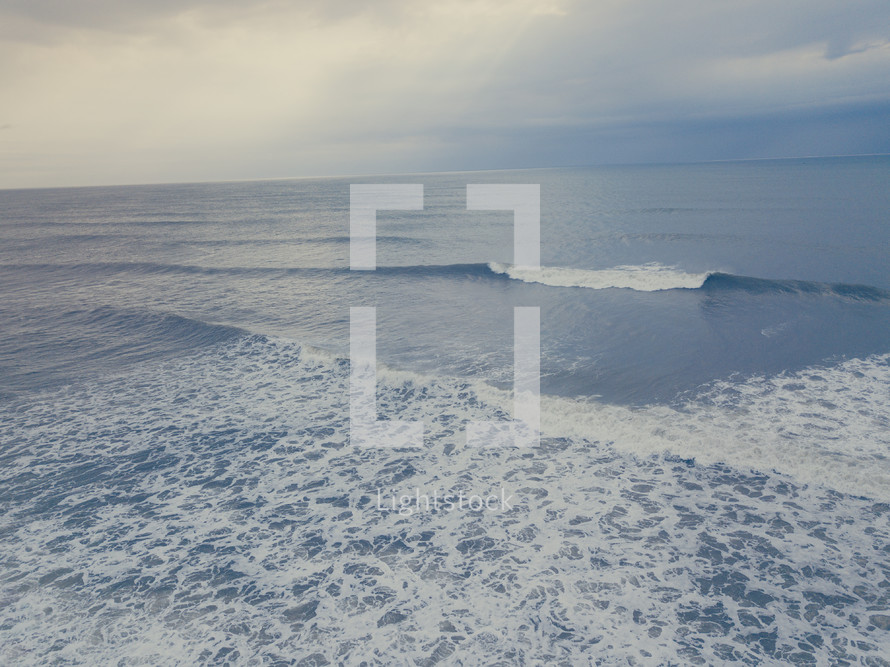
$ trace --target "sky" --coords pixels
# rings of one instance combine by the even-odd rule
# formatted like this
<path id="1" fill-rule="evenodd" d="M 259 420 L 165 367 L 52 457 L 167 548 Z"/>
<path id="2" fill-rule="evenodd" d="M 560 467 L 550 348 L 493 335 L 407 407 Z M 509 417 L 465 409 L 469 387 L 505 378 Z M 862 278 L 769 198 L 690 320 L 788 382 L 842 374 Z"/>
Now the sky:
<path id="1" fill-rule="evenodd" d="M 222 180 L 656 162 L 675 162 L 890 152 L 890 1 L 877 0 L 296 0 L 0 0 L 0 188 Z"/>

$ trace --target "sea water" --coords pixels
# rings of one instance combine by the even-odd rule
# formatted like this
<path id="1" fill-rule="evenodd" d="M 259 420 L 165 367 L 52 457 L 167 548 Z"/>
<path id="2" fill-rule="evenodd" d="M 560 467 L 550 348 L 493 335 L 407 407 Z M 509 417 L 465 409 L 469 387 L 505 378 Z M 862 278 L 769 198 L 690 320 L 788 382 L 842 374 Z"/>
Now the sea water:
<path id="1" fill-rule="evenodd" d="M 0 192 L 0 653 L 5 663 L 470 664 L 688 664 L 788 662 L 888 664 L 890 633 L 890 158 L 870 157 L 685 165 L 559 169 Z M 349 308 L 377 307 L 378 416 L 425 421 L 423 449 L 352 448 L 349 436 Z M 469 448 L 467 421 L 509 419 L 512 410 L 513 308 L 540 307 L 542 440 L 535 448 Z M 349 270 L 349 191 L 352 183 L 416 183 L 424 186 L 424 210 L 377 212 L 377 270 Z M 541 185 L 541 270 L 513 265 L 513 212 L 467 210 L 465 186 L 475 183 Z M 423 500 L 448 494 L 512 499 L 507 505 L 446 508 Z"/>

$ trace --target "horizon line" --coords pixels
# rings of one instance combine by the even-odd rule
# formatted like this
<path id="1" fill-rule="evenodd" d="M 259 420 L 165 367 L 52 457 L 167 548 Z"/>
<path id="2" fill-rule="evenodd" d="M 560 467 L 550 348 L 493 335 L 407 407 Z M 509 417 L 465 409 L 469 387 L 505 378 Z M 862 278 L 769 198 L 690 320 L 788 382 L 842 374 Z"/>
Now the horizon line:
<path id="1" fill-rule="evenodd" d="M 77 185 L 59 185 L 8 187 L 0 187 L 0 192 L 7 192 L 25 190 L 50 190 L 96 188 L 113 188 L 220 184 L 329 179 L 382 177 L 472 173 L 569 169 L 662 166 L 671 166 L 772 161 L 782 161 L 812 159 L 831 159 L 865 157 L 885 157 L 890 156 L 889 152 L 867 153 L 766 157 L 740 158 L 732 158 L 705 160 L 649 162 L 603 163 L 526 167 L 512 167 L 473 169 L 457 169 L 434 171 L 416 171 L 373 173 L 329 174 L 306 176 L 282 176 L 209 180 L 161 181 L 132 183 Z"/>

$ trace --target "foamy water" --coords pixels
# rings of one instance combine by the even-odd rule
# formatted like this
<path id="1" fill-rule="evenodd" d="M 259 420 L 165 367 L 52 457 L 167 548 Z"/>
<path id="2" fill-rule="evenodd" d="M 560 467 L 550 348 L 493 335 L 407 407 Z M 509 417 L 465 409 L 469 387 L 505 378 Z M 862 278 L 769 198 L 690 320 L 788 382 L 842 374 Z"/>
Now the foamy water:
<path id="1" fill-rule="evenodd" d="M 653 263 L 642 265 L 618 266 L 606 269 L 594 270 L 554 267 L 544 267 L 533 269 L 490 262 L 489 266 L 494 273 L 503 274 L 520 281 L 558 287 L 579 287 L 593 289 L 626 288 L 641 291 L 657 291 L 683 288 L 692 289 L 702 286 L 710 273 L 688 273 L 676 268 Z"/>
<path id="2" fill-rule="evenodd" d="M 117 661 L 124 653 L 155 665 L 227 659 L 267 661 L 283 658 L 353 662 L 397 654 L 410 661 L 539 662 L 556 653 L 576 665 L 592 654 L 605 663 L 729 657 L 758 661 L 801 649 L 820 661 L 877 657 L 889 647 L 880 609 L 889 602 L 881 568 L 890 535 L 887 504 L 834 492 L 847 478 L 835 472 L 817 484 L 803 462 L 765 473 L 780 458 L 766 450 L 732 453 L 735 465 L 703 464 L 712 437 L 711 460 L 720 459 L 728 432 L 757 443 L 768 429 L 744 433 L 745 424 L 776 414 L 789 426 L 809 420 L 804 402 L 787 409 L 796 382 L 823 382 L 821 399 L 835 401 L 838 442 L 850 435 L 847 410 L 886 372 L 887 358 L 857 360 L 817 372 L 823 378 L 757 378 L 731 399 L 719 385 L 672 415 L 590 405 L 587 422 L 558 402 L 544 401 L 545 430 L 562 433 L 533 450 L 467 448 L 461 430 L 466 419 L 507 418 L 494 393 L 465 383 L 407 377 L 381 368 L 378 406 L 383 418 L 425 419 L 428 437 L 423 451 L 358 449 L 348 446 L 348 363 L 317 351 L 307 355 L 294 343 L 254 337 L 217 345 L 186 360 L 141 366 L 132 374 L 57 391 L 0 412 L 5 443 L 3 617 L 0 639 L 8 662 L 39 665 L 49 660 Z M 456 490 L 488 493 L 504 487 L 515 503 L 511 512 L 421 512 L 408 516 L 378 508 L 378 494 Z M 862 465 L 885 436 L 876 430 L 860 429 Z M 858 625 L 840 635 L 836 627 L 855 616 Z M 863 383 L 856 391 L 842 389 L 852 376 Z M 678 437 L 685 432 L 699 437 L 694 445 Z"/>

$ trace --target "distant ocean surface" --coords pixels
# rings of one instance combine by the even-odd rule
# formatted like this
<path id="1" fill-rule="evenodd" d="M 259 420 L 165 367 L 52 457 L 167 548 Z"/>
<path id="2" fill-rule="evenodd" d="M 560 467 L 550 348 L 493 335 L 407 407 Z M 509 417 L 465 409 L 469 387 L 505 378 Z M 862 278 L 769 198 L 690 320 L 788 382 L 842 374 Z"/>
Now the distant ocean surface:
<path id="1" fill-rule="evenodd" d="M 557 169 L 179 185 L 0 191 L 0 661 L 4 664 L 413 664 L 890 664 L 890 157 L 862 157 L 662 166 Z M 514 306 L 540 306 L 543 436 L 539 449 L 476 449 L 465 446 L 465 422 L 510 417 Z M 349 308 L 377 307 L 378 411 L 383 419 L 425 419 L 424 450 L 357 449 L 349 445 Z M 378 212 L 377 271 L 349 271 L 350 183 L 422 183 L 424 210 Z M 514 268 L 512 212 L 466 210 L 467 183 L 541 184 L 541 271 Z M 391 511 L 379 498 L 416 491 L 513 494 L 510 511 Z"/>

